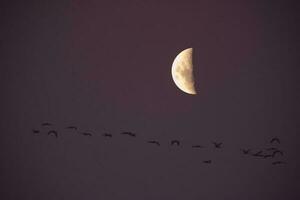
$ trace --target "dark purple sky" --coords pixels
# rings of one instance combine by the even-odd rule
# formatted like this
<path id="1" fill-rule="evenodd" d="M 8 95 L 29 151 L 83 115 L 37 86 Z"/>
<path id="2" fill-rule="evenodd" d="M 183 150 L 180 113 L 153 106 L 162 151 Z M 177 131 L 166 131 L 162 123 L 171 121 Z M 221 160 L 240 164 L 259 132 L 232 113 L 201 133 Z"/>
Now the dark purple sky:
<path id="1" fill-rule="evenodd" d="M 299 141 L 299 33 L 299 18 L 296 4 L 287 1 L 280 3 L 269 1 L 190 1 L 126 1 L 118 2 L 90 0 L 83 0 L 42 2 L 38 1 L 27 1 L 23 3 L 4 2 L 1 6 L 0 75 L 1 86 L 0 185 L 0 199 L 73 199 L 137 199 L 150 200 L 215 199 L 264 200 L 299 199 Z M 194 48 L 194 65 L 197 96 L 186 95 L 176 87 L 171 77 L 171 66 L 174 58 L 181 51 L 190 47 Z M 269 140 L 277 135 L 283 143 L 276 146 L 284 151 L 284 156 L 272 159 L 259 159 L 242 155 L 239 148 L 250 148 L 254 151 L 270 147 Z M 58 139 L 46 135 L 48 129 L 39 127 L 45 121 L 51 122 L 59 133 Z M 80 131 L 91 131 L 94 137 L 87 138 L 63 128 L 70 125 L 77 125 Z M 122 131 L 132 131 L 137 133 L 137 138 L 126 138 L 118 134 Z M 179 139 L 182 143 L 181 147 L 175 149 L 169 145 L 171 139 Z M 212 141 L 223 141 L 224 149 L 217 150 L 213 148 Z M 145 141 L 154 139 L 159 140 L 162 147 L 152 146 Z M 280 159 L 289 164 L 274 167 L 271 162 Z M 100 135 L 106 131 L 114 135 L 108 141 Z M 205 149 L 195 150 L 190 147 L 195 144 L 205 145 Z M 41 130 L 42 135 L 34 136 L 31 132 L 32 128 Z M 207 166 L 201 162 L 210 159 L 214 162 Z"/>
<path id="2" fill-rule="evenodd" d="M 193 105 L 198 105 L 199 99 L 206 99 L 209 92 L 213 92 L 222 85 L 236 75 L 243 65 L 248 65 L 255 53 L 261 46 L 261 42 L 266 36 L 263 32 L 263 23 L 259 21 L 260 13 L 254 13 L 254 6 L 248 3 L 236 4 L 232 3 L 222 4 L 215 2 L 191 3 L 145 3 L 138 1 L 130 3 L 112 4 L 85 1 L 73 3 L 72 16 L 72 54 L 71 59 L 74 65 L 79 65 L 78 74 L 83 81 L 89 81 L 98 91 L 98 96 L 103 96 L 116 106 L 127 107 L 129 111 L 136 110 L 160 116 L 162 115 L 167 117 L 185 109 L 194 110 Z M 192 98 L 181 94 L 174 85 L 170 75 L 170 67 L 175 57 L 179 52 L 189 47 L 193 47 L 195 51 L 195 59 L 197 87 L 199 91 L 199 96 Z M 74 57 L 81 57 L 83 63 L 79 63 Z"/>

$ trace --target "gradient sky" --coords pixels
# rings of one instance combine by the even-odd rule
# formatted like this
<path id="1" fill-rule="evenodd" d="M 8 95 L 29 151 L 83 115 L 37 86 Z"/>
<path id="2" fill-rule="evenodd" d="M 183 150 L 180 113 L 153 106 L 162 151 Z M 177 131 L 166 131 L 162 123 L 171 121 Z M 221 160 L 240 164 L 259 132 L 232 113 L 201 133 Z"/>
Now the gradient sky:
<path id="1" fill-rule="evenodd" d="M 0 199 L 103 199 L 107 200 L 114 199 L 192 199 L 217 199 L 264 200 L 299 199 L 299 134 L 299 21 L 296 4 L 289 1 L 278 3 L 271 1 L 161 1 L 123 1 L 117 2 L 90 0 L 48 1 L 30 1 L 15 3 L 3 2 L 1 6 L 0 75 L 1 86 L 0 185 Z M 171 65 L 178 52 L 190 47 L 194 48 L 194 65 L 196 86 L 198 94 L 194 96 L 183 93 L 175 85 L 171 76 Z M 281 138 L 282 144 L 278 147 L 284 151 L 282 159 L 289 164 L 281 166 L 273 166 L 269 160 L 246 157 L 240 153 L 240 148 L 263 149 L 270 146 L 269 141 L 274 136 Z M 58 139 L 46 135 L 48 129 L 39 127 L 45 121 L 53 123 L 60 135 Z M 94 135 L 90 139 L 63 129 L 70 125 L 77 125 L 81 131 L 91 131 Z M 122 131 L 132 131 L 137 133 L 137 138 L 126 138 L 118 134 Z M 171 139 L 180 139 L 182 147 L 174 148 L 169 145 Z M 224 142 L 224 148 L 220 150 L 213 149 L 212 141 Z M 154 138 L 163 144 L 157 148 L 145 142 Z M 195 150 L 190 147 L 196 143 L 207 147 L 202 150 Z M 105 132 L 113 134 L 113 139 L 107 140 L 100 135 Z M 33 136 L 31 129 L 40 129 L 44 135 Z M 203 165 L 202 160 L 213 160 L 212 165 Z"/>

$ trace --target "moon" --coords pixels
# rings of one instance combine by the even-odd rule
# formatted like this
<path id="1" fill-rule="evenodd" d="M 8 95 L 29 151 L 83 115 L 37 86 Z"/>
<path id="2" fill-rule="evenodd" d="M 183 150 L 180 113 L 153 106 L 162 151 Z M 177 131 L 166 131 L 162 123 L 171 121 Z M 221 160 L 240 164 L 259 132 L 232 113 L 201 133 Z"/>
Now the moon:
<path id="1" fill-rule="evenodd" d="M 193 53 L 193 48 L 188 48 L 179 53 L 176 57 L 173 62 L 171 71 L 172 77 L 177 87 L 184 92 L 193 95 L 197 94 L 196 93 L 194 78 L 193 71 L 193 63 L 192 59 Z"/>

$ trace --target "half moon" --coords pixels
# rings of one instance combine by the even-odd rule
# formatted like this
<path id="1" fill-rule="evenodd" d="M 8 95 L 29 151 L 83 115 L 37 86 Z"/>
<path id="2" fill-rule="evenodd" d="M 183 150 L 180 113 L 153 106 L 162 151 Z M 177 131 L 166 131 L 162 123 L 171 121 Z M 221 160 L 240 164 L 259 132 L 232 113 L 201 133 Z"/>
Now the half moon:
<path id="1" fill-rule="evenodd" d="M 194 81 L 193 70 L 193 63 L 192 58 L 193 50 L 192 48 L 188 48 L 179 53 L 173 61 L 171 73 L 172 73 L 172 77 L 177 87 L 184 92 L 190 94 L 195 95 L 196 93 Z"/>

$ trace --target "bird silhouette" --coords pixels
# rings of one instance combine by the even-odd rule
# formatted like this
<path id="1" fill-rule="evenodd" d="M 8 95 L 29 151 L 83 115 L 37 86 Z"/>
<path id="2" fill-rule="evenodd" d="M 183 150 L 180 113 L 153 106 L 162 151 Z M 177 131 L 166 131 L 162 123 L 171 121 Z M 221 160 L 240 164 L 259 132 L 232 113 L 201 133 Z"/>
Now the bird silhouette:
<path id="1" fill-rule="evenodd" d="M 83 134 L 81 135 L 88 136 L 92 136 L 92 134 L 87 132 L 84 132 L 80 134 Z"/>
<path id="2" fill-rule="evenodd" d="M 245 154 L 249 154 L 250 153 L 250 149 L 241 149 L 244 155 Z"/>
<path id="3" fill-rule="evenodd" d="M 127 135 L 132 137 L 136 137 L 136 134 L 131 132 L 123 132 L 120 134 Z"/>
<path id="4" fill-rule="evenodd" d="M 106 137 L 110 137 L 111 139 L 112 135 L 113 134 L 105 133 L 104 133 L 103 136 Z"/>
<path id="5" fill-rule="evenodd" d="M 283 156 L 283 152 L 279 150 L 277 150 L 273 152 L 272 157 L 275 157 L 276 154 L 281 154 L 279 155 Z"/>
<path id="6" fill-rule="evenodd" d="M 180 145 L 180 141 L 178 140 L 172 140 L 171 143 L 171 145 L 175 145 L 175 143 L 178 147 Z"/>
<path id="7" fill-rule="evenodd" d="M 67 127 L 65 128 L 67 129 L 71 129 L 75 130 L 79 129 L 75 126 L 69 126 Z"/>
<path id="8" fill-rule="evenodd" d="M 276 138 L 272 138 L 270 141 L 270 143 L 278 142 L 276 143 L 280 144 L 280 142 L 279 138 L 275 137 Z"/>
<path id="9" fill-rule="evenodd" d="M 267 155 L 262 156 L 265 158 L 274 157 L 272 155 L 267 154 Z"/>
<path id="10" fill-rule="evenodd" d="M 213 162 L 210 160 L 204 160 L 203 163 L 210 164 Z"/>
<path id="11" fill-rule="evenodd" d="M 192 148 L 205 148 L 203 146 L 199 145 L 193 145 Z"/>
<path id="12" fill-rule="evenodd" d="M 44 126 L 52 126 L 52 124 L 47 122 L 45 122 L 40 125 Z"/>
<path id="13" fill-rule="evenodd" d="M 152 140 L 147 142 L 151 144 L 157 144 L 155 145 L 160 146 L 160 143 L 158 141 Z"/>
<path id="14" fill-rule="evenodd" d="M 271 151 L 275 151 L 279 149 L 272 147 L 270 148 L 266 148 L 266 150 Z"/>
<path id="15" fill-rule="evenodd" d="M 40 132 L 40 131 L 35 129 L 34 129 L 31 131 L 35 134 L 41 133 Z"/>
<path id="16" fill-rule="evenodd" d="M 212 142 L 214 144 L 215 148 L 221 148 L 222 143 Z"/>
<path id="17" fill-rule="evenodd" d="M 251 155 L 258 157 L 263 157 L 262 152 L 263 151 L 259 151 L 254 154 Z"/>
<path id="18" fill-rule="evenodd" d="M 272 162 L 272 165 L 285 164 L 286 164 L 286 162 L 280 161 L 274 161 L 276 162 Z"/>
<path id="19" fill-rule="evenodd" d="M 58 132 L 54 130 L 50 130 L 48 133 L 48 135 L 53 134 L 57 139 L 58 136 Z"/>

